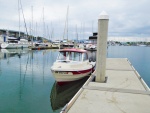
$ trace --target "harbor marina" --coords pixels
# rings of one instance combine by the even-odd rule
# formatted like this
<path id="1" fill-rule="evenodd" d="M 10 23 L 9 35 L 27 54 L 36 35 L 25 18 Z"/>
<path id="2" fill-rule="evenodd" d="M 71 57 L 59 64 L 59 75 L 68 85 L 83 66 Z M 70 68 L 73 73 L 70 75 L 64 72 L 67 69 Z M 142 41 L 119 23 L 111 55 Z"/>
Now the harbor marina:
<path id="1" fill-rule="evenodd" d="M 55 104 L 56 106 L 58 105 L 59 107 L 55 107 L 54 104 L 55 102 L 54 100 L 61 101 L 59 94 L 68 95 L 64 92 L 67 91 L 67 85 L 63 93 L 63 89 L 59 88 L 58 92 L 61 90 L 61 93 L 58 93 L 59 98 L 55 97 L 52 100 L 51 96 L 53 91 L 52 90 L 54 86 L 56 90 L 58 87 L 55 82 L 55 79 L 50 69 L 54 62 L 55 62 L 59 52 L 59 50 L 52 49 L 50 50 L 40 50 L 20 49 L 1 49 L 0 52 L 0 101 L 0 112 L 5 113 L 11 112 L 20 113 L 31 113 L 35 112 L 54 113 L 59 113 L 61 110 L 63 105 L 67 104 L 67 101 L 66 103 L 62 102 L 64 104 L 60 106 L 60 105 L 56 104 Z M 108 48 L 107 57 L 110 58 L 128 58 L 129 60 L 147 84 L 150 86 L 150 76 L 149 66 L 150 62 L 149 58 L 150 54 L 150 47 L 130 46 L 109 46 Z M 93 60 L 96 60 L 96 51 L 89 51 L 88 53 L 89 57 Z M 76 89 L 70 89 L 70 93 L 71 92 Z"/>

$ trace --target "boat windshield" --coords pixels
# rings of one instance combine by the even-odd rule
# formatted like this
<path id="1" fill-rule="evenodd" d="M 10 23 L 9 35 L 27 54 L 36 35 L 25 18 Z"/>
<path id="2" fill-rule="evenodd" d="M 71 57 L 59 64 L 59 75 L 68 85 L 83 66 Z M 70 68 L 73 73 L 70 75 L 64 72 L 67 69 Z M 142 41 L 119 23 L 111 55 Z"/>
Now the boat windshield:
<path id="1" fill-rule="evenodd" d="M 18 43 L 18 40 L 9 40 L 8 43 Z"/>
<path id="2" fill-rule="evenodd" d="M 82 61 L 82 53 L 78 52 L 71 52 L 61 51 L 59 54 L 59 55 L 57 59 L 57 60 L 62 61 Z"/>

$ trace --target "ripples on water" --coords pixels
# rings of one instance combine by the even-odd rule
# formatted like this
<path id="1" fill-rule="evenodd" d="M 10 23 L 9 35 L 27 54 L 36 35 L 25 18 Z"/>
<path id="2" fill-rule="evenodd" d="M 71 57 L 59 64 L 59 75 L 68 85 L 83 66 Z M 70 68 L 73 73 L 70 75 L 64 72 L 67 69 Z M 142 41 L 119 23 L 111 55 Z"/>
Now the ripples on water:
<path id="1" fill-rule="evenodd" d="M 67 103 L 78 90 L 82 85 L 87 78 L 67 85 L 62 87 L 60 87 L 56 84 L 51 72 L 50 68 L 56 59 L 58 52 L 57 50 L 44 50 L 40 51 L 36 50 L 32 51 L 33 50 L 4 50 L 6 49 L 0 51 L 0 113 L 56 113 L 60 112 L 61 108 Z M 149 86 L 150 86 L 150 65 L 149 67 L 150 61 L 150 47 L 146 47 L 116 46 L 112 46 L 108 48 L 107 57 L 112 58 L 128 58 L 132 64 Z M 96 52 L 89 52 L 90 57 L 92 60 L 96 60 Z"/>

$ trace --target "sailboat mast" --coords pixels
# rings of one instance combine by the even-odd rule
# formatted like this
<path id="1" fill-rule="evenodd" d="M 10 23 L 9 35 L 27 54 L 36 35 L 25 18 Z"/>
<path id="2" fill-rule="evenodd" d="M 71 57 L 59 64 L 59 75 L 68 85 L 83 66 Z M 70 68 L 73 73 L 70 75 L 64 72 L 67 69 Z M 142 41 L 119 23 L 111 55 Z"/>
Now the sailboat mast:
<path id="1" fill-rule="evenodd" d="M 33 6 L 31 6 L 32 15 L 32 19 L 31 32 L 31 36 L 32 40 L 31 38 L 32 42 L 32 48 L 33 46 Z"/>
<path id="2" fill-rule="evenodd" d="M 54 29 L 52 23 L 51 24 L 51 40 L 52 42 L 52 38 L 54 37 Z"/>
<path id="3" fill-rule="evenodd" d="M 19 38 L 20 36 L 20 0 L 18 0 L 18 10 L 19 22 Z"/>
<path id="4" fill-rule="evenodd" d="M 77 24 L 76 26 L 76 33 L 77 41 L 76 39 L 75 43 L 76 48 L 78 44 L 78 35 L 77 28 Z"/>
<path id="5" fill-rule="evenodd" d="M 43 43 L 43 39 L 45 35 L 45 28 L 44 15 L 44 6 L 43 9 L 43 36 L 42 41 Z"/>
<path id="6" fill-rule="evenodd" d="M 83 38 L 84 40 L 85 31 L 84 33 L 85 23 L 83 23 Z"/>
<path id="7" fill-rule="evenodd" d="M 93 20 L 92 22 L 92 34 L 93 32 Z"/>
<path id="8" fill-rule="evenodd" d="M 67 42 L 68 40 L 68 17 L 69 11 L 69 7 L 68 5 L 67 12 L 66 20 L 67 22 Z"/>
<path id="9" fill-rule="evenodd" d="M 20 1 L 20 10 L 21 10 L 24 22 L 24 24 L 26 32 L 26 36 L 28 37 L 27 25 L 26 24 L 25 17 L 23 11 L 21 0 Z"/>
<path id="10" fill-rule="evenodd" d="M 37 40 L 37 21 L 36 24 L 36 35 L 34 36 L 36 36 L 35 40 Z"/>
<path id="11" fill-rule="evenodd" d="M 49 29 L 47 24 L 45 29 L 46 31 L 46 35 L 47 39 L 50 39 L 49 34 Z"/>
<path id="12" fill-rule="evenodd" d="M 52 41 L 53 30 L 52 21 L 51 23 L 51 31 L 50 40 Z"/>
<path id="13" fill-rule="evenodd" d="M 81 23 L 81 27 L 80 32 L 80 36 L 83 40 L 82 34 L 83 36 L 83 30 L 82 32 L 83 27 L 82 26 L 82 21 Z"/>
<path id="14" fill-rule="evenodd" d="M 77 42 L 78 40 L 78 36 L 77 25 L 76 26 L 76 32 Z"/>
<path id="15" fill-rule="evenodd" d="M 65 33 L 67 33 L 66 36 L 67 34 L 67 40 L 68 42 L 68 15 L 69 11 L 69 7 L 68 5 L 67 11 L 65 23 L 65 27 L 64 30 L 63 39 L 64 41 Z"/>

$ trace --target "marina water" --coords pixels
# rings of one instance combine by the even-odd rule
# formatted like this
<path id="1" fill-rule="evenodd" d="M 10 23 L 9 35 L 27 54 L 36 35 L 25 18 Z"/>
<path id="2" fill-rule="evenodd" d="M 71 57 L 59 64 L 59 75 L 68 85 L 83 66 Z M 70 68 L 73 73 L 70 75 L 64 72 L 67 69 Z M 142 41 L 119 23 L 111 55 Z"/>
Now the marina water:
<path id="1" fill-rule="evenodd" d="M 79 89 L 86 80 L 87 78 L 74 82 L 68 84 L 60 88 L 56 83 L 54 78 L 51 73 L 50 69 L 53 63 L 57 59 L 58 50 L 31 50 L 25 49 L 21 50 L 17 49 L 16 50 L 12 49 L 8 50 L 9 49 L 1 49 L 0 54 L 0 113 L 56 113 L 60 112 L 61 108 L 68 102 Z M 108 46 L 107 58 L 128 58 L 131 63 L 139 73 L 146 83 L 150 86 L 150 59 L 150 47 L 128 46 Z M 89 52 L 90 58 L 95 59 L 96 52 Z"/>

